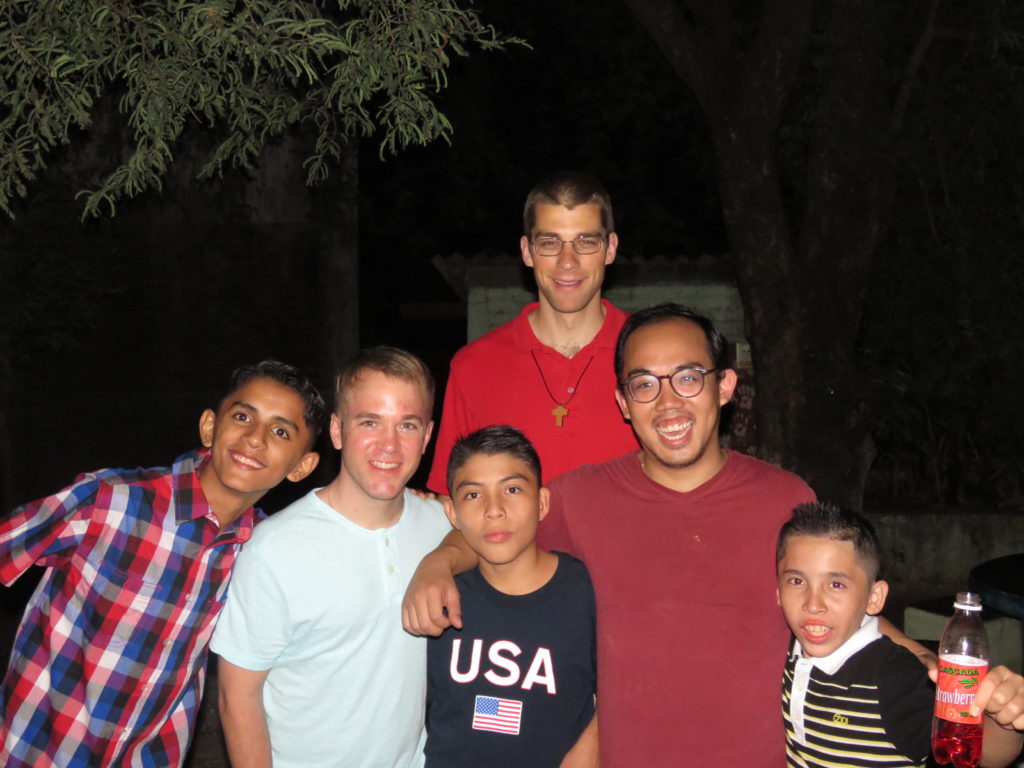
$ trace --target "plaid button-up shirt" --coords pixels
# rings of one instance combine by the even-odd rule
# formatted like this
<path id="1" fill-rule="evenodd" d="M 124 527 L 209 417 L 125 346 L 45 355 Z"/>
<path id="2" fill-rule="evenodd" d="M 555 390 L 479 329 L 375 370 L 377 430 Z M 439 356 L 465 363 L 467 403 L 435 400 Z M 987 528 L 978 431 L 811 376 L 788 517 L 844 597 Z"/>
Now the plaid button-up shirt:
<path id="1" fill-rule="evenodd" d="M 222 532 L 199 486 L 197 472 L 208 454 L 199 451 L 179 457 L 172 469 L 103 470 L 81 475 L 73 486 L 19 508 L 0 524 L 0 579 L 8 585 L 35 563 L 48 567 L 24 614 L 0 694 L 0 764 L 8 768 L 52 766 L 141 766 L 160 768 L 182 764 L 203 689 L 208 645 L 240 545 L 251 536 L 255 513 L 251 509 Z"/>

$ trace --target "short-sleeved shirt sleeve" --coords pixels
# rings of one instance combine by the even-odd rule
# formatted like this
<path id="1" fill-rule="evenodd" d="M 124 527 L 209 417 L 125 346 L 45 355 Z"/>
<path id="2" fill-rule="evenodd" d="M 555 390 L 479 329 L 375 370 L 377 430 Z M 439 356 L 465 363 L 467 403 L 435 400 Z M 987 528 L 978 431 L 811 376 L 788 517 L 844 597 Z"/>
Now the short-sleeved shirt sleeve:
<path id="1" fill-rule="evenodd" d="M 924 761 L 930 751 L 930 731 L 935 693 L 927 674 L 926 668 L 907 650 L 894 644 L 890 654 L 886 660 L 878 680 L 880 706 L 887 735 L 900 753 L 913 760 Z"/>
<path id="2" fill-rule="evenodd" d="M 78 546 L 88 529 L 90 512 L 100 484 L 97 474 L 86 473 L 79 476 L 74 484 L 56 493 L 16 508 L 11 515 L 0 522 L 0 581 L 9 586 L 34 564 L 49 566 L 57 564 Z"/>
<path id="3" fill-rule="evenodd" d="M 212 650 L 234 665 L 253 671 L 269 670 L 290 641 L 290 622 L 288 618 L 288 605 L 272 566 L 268 564 L 259 548 L 250 544 L 239 554 L 228 596 L 211 643 Z"/>

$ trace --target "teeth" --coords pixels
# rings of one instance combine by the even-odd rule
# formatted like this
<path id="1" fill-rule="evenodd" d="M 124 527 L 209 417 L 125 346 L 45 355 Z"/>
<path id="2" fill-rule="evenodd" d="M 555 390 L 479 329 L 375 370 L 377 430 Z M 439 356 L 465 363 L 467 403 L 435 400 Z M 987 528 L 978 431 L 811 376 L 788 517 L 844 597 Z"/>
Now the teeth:
<path id="1" fill-rule="evenodd" d="M 694 423 L 693 421 L 690 421 L 680 424 L 663 425 L 655 428 L 657 433 L 667 437 L 675 437 L 693 427 Z"/>
<path id="2" fill-rule="evenodd" d="M 234 454 L 234 457 L 238 462 L 251 467 L 255 469 L 263 469 L 263 464 L 244 456 L 240 454 Z"/>
<path id="3" fill-rule="evenodd" d="M 829 627 L 822 625 L 807 625 L 803 628 L 807 634 L 820 637 L 825 635 L 830 631 Z"/>
<path id="4" fill-rule="evenodd" d="M 399 467 L 398 463 L 385 462 L 379 461 L 371 461 L 370 464 L 374 467 L 387 470 L 392 469 Z"/>

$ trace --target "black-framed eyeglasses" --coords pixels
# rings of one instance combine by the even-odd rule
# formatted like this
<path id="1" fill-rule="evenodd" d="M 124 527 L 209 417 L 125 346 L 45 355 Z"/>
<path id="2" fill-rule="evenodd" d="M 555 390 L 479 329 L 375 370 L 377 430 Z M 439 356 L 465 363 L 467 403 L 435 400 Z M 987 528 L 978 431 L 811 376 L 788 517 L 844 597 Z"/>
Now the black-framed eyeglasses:
<path id="1" fill-rule="evenodd" d="M 656 375 L 648 373 L 641 373 L 632 376 L 620 383 L 632 399 L 639 403 L 647 403 L 652 402 L 658 398 L 661 392 L 662 380 L 668 380 L 673 391 L 679 396 L 685 398 L 693 398 L 703 391 L 706 375 L 716 372 L 716 368 L 708 369 L 691 367 L 681 369 L 666 375 Z"/>
<path id="2" fill-rule="evenodd" d="M 564 240 L 551 236 L 542 236 L 534 239 L 531 243 L 536 253 L 541 256 L 556 256 L 560 254 L 564 244 L 571 244 L 575 252 L 579 255 L 588 255 L 596 253 L 600 250 L 605 241 L 604 236 L 588 235 L 581 235 L 571 240 Z"/>

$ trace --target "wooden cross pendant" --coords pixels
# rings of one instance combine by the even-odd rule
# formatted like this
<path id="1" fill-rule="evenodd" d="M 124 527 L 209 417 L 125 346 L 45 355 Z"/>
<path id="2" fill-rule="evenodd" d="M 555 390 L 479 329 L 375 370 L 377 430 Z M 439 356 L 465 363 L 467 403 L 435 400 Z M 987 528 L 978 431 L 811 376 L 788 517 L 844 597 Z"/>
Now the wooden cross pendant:
<path id="1" fill-rule="evenodd" d="M 564 418 L 569 412 L 567 408 L 563 404 L 559 404 L 550 412 L 555 418 L 555 427 L 562 427 Z"/>

